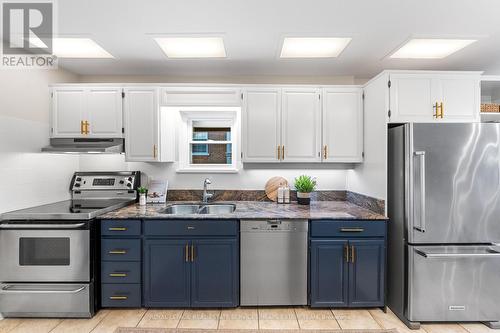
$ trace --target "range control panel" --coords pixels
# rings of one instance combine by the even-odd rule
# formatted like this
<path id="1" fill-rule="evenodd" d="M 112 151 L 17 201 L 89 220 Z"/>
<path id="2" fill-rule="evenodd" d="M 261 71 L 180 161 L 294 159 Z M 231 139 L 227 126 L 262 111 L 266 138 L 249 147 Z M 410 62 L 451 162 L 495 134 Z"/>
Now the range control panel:
<path id="1" fill-rule="evenodd" d="M 71 182 L 70 189 L 72 191 L 81 191 L 104 190 L 136 190 L 140 185 L 140 171 L 124 171 L 122 172 L 76 172 L 73 177 Z"/>

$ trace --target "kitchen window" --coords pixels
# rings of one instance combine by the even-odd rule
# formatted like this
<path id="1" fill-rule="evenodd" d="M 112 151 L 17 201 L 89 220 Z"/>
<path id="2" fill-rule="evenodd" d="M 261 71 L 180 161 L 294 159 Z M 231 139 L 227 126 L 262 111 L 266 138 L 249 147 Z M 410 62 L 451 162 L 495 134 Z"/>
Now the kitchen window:
<path id="1" fill-rule="evenodd" d="M 211 109 L 180 110 L 183 125 L 179 137 L 179 165 L 178 172 L 237 172 L 237 165 L 236 160 L 238 144 L 239 108 L 218 108 L 217 110 Z"/>

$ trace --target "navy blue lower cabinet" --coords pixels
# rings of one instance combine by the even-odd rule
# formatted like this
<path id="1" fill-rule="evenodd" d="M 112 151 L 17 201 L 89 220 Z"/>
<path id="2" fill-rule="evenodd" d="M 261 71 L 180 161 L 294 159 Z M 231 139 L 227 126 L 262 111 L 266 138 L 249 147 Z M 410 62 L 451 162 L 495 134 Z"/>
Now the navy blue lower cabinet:
<path id="1" fill-rule="evenodd" d="M 146 239 L 144 242 L 145 249 L 144 254 L 144 305 L 148 307 L 186 307 L 190 306 L 190 273 L 191 269 L 190 260 L 190 244 L 188 240 L 171 240 L 167 239 L 153 240 Z"/>
<path id="2" fill-rule="evenodd" d="M 381 307 L 385 305 L 386 234 L 386 221 L 368 221 L 312 220 L 310 226 L 310 272 L 309 276 L 310 302 L 311 307 Z"/>
<path id="3" fill-rule="evenodd" d="M 369 307 L 384 306 L 385 266 L 385 240 L 349 240 L 351 260 L 351 265 L 349 265 L 349 302 L 352 307 Z"/>
<path id="4" fill-rule="evenodd" d="M 236 239 L 200 239 L 191 241 L 191 252 L 190 254 L 192 263 L 191 272 L 191 307 L 236 307 L 239 302 L 239 270 L 238 259 L 239 253 Z"/>
<path id="5" fill-rule="evenodd" d="M 347 250 L 348 242 L 345 240 L 311 240 L 310 245 L 310 298 L 312 307 L 346 307 L 348 304 L 348 273 Z"/>

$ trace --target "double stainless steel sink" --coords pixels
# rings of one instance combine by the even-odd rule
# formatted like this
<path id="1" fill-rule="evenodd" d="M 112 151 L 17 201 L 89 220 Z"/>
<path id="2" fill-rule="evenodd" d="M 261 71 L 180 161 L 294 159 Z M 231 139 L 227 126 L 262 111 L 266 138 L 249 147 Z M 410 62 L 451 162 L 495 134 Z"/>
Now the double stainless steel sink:
<path id="1" fill-rule="evenodd" d="M 171 204 L 164 209 L 159 213 L 166 214 L 178 215 L 199 214 L 229 214 L 234 212 L 237 207 L 233 204 Z"/>

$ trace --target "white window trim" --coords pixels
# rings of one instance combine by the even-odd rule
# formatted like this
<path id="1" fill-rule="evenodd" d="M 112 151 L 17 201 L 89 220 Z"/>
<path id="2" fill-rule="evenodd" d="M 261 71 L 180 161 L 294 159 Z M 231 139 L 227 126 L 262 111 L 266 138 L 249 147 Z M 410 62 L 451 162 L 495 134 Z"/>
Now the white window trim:
<path id="1" fill-rule="evenodd" d="M 179 159 L 178 164 L 177 173 L 235 173 L 239 172 L 238 166 L 240 161 L 239 157 L 240 129 L 240 116 L 241 108 L 237 107 L 189 107 L 185 108 L 180 108 L 179 111 L 181 122 L 179 129 L 178 136 Z M 230 122 L 232 151 L 232 163 L 227 165 L 221 164 L 194 164 L 190 163 L 190 145 L 192 142 L 192 122 L 200 120 L 212 121 L 215 120 L 227 120 Z"/>

